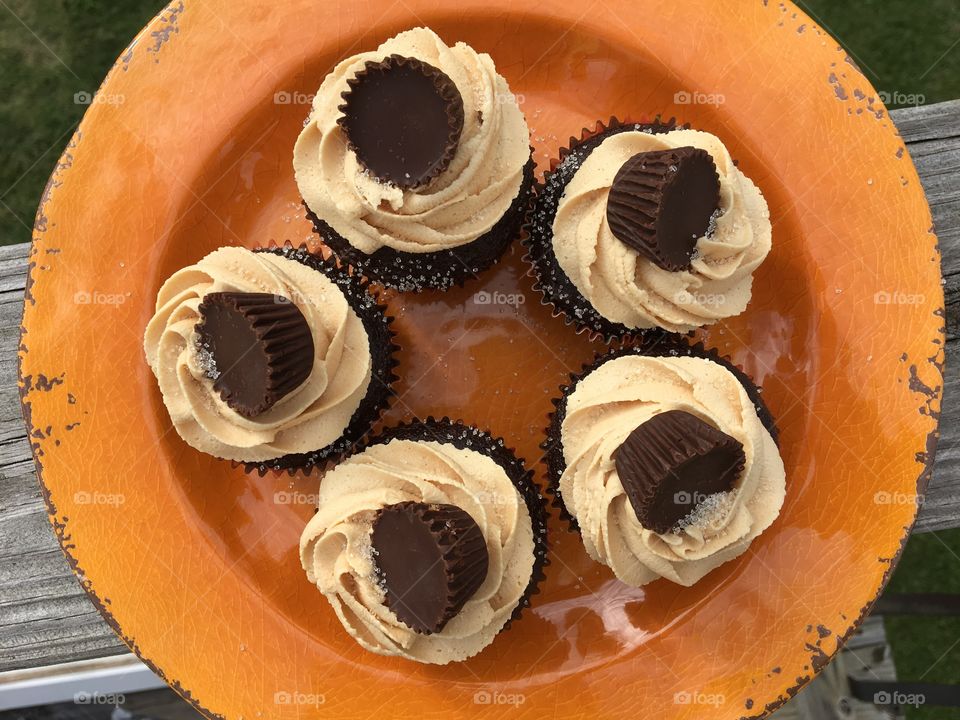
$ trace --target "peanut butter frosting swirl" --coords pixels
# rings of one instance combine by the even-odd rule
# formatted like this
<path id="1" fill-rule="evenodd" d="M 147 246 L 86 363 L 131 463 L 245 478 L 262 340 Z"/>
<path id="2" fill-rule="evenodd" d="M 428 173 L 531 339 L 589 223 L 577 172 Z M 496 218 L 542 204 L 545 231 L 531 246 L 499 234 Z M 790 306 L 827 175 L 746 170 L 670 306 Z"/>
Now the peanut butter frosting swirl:
<path id="1" fill-rule="evenodd" d="M 469 658 L 488 646 L 510 618 L 528 586 L 534 566 L 534 538 L 530 515 L 525 502 L 502 466 L 486 455 L 446 443 L 397 439 L 373 446 L 343 462 L 322 478 L 318 501 L 319 508 L 302 533 L 300 544 L 301 563 L 308 577 L 328 599 L 344 628 L 364 648 L 382 655 L 398 656 L 423 663 L 444 664 Z M 420 635 L 397 619 L 384 603 L 384 591 L 377 581 L 371 542 L 371 526 L 377 511 L 385 506 L 407 501 L 456 505 L 469 514 L 478 525 L 486 541 L 489 559 L 488 573 L 482 585 L 440 632 Z"/>
<path id="2" fill-rule="evenodd" d="M 353 246 L 370 255 L 383 246 L 408 253 L 425 253 L 445 250 L 467 244 L 489 231 L 509 208 L 521 189 L 524 167 L 529 158 L 529 132 L 523 116 L 504 78 L 498 75 L 489 55 L 477 52 L 462 42 L 449 48 L 431 29 L 417 28 L 403 32 L 379 46 L 375 51 L 358 54 L 340 62 L 323 82 L 314 99 L 311 113 L 294 149 L 294 167 L 299 190 L 308 207 Z M 448 167 L 426 186 L 408 191 L 378 180 L 363 169 L 337 122 L 347 82 L 370 61 L 380 61 L 393 54 L 415 58 L 441 70 L 454 82 L 463 99 L 464 123 L 459 145 Z"/>
<path id="3" fill-rule="evenodd" d="M 785 496 L 785 471 L 777 446 L 760 419 L 743 386 L 732 373 L 717 363 L 697 357 L 652 357 L 629 355 L 609 360 L 581 379 L 568 397 L 561 435 L 566 468 L 560 479 L 560 490 L 565 506 L 579 524 L 585 548 L 592 558 L 610 567 L 618 578 L 631 586 L 641 586 L 661 577 L 688 587 L 720 565 L 739 556 L 777 518 Z M 675 532 L 658 534 L 641 526 L 617 475 L 614 454 L 629 434 L 655 414 L 676 409 L 692 414 L 741 442 L 747 462 L 733 489 L 722 498 L 713 495 L 699 512 L 694 510 Z"/>
<path id="4" fill-rule="evenodd" d="M 216 457 L 243 462 L 258 462 L 324 448 L 342 435 L 367 392 L 372 373 L 369 340 L 365 328 L 339 288 L 323 274 L 296 261 L 271 253 L 257 253 L 238 247 L 222 247 L 195 264 L 177 272 L 164 283 L 158 294 L 155 313 L 145 330 L 144 345 L 147 360 L 158 381 L 165 406 L 178 433 L 190 446 Z M 312 370 L 307 380 L 258 417 L 245 418 L 229 407 L 213 388 L 209 364 L 199 352 L 195 328 L 200 319 L 198 306 L 205 295 L 217 292 L 253 292 L 273 294 L 295 303 L 305 317 L 313 337 L 315 352 Z"/>
<path id="5" fill-rule="evenodd" d="M 771 225 L 767 204 L 757 186 L 736 167 L 721 141 L 709 133 L 691 130 L 677 130 L 659 134 L 630 130 L 609 136 L 589 154 L 566 187 L 553 223 L 553 249 L 560 267 L 586 299 L 604 318 L 632 329 L 659 327 L 675 332 L 685 332 L 743 312 L 751 297 L 753 271 L 761 264 L 771 249 Z M 690 270 L 672 272 L 659 267 L 616 238 L 607 223 L 606 201 L 615 176 L 624 163 L 637 153 L 691 146 L 706 150 L 714 160 L 720 180 L 720 207 L 706 236 L 699 238 Z"/>

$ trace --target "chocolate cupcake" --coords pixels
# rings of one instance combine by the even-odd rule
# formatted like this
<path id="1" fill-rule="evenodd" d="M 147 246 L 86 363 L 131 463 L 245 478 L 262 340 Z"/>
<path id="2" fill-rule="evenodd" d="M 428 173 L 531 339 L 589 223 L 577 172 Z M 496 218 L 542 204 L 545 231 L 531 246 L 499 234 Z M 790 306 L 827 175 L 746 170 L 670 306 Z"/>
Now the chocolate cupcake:
<path id="1" fill-rule="evenodd" d="M 467 659 L 483 650 L 519 615 L 537 589 L 547 562 L 546 513 L 543 500 L 524 465 L 500 440 L 463 423 L 430 419 L 390 428 L 324 475 L 319 491 L 318 511 L 301 534 L 300 559 L 308 578 L 328 599 L 345 630 L 363 647 L 375 653 L 440 665 Z"/>
<path id="2" fill-rule="evenodd" d="M 492 265 L 519 235 L 533 184 L 533 164 L 526 122 L 505 80 L 497 73 L 491 58 L 460 42 L 449 48 L 431 29 L 419 28 L 397 34 L 374 51 L 358 54 L 340 62 L 322 83 L 294 152 L 294 170 L 303 201 L 318 234 L 340 259 L 376 282 L 401 290 L 445 289 L 460 284 Z"/>
<path id="3" fill-rule="evenodd" d="M 545 301 L 560 310 L 569 322 L 611 340 L 658 328 L 681 334 L 743 312 L 751 298 L 752 272 L 763 262 L 771 247 L 771 225 L 767 205 L 758 187 L 738 169 L 720 140 L 708 133 L 677 127 L 674 121 L 627 125 L 612 118 L 608 124 L 598 123 L 595 131 L 584 129 L 580 139 L 572 138 L 537 188 L 528 226 L 527 253 Z"/>
<path id="4" fill-rule="evenodd" d="M 700 345 L 689 346 L 679 340 L 620 348 L 598 358 L 562 390 L 548 428 L 544 449 L 551 492 L 574 528 L 579 530 L 588 555 L 611 568 L 620 581 L 640 587 L 660 577 L 688 587 L 721 564 L 738 557 L 777 518 L 785 496 L 785 470 L 778 450 L 776 426 L 757 389 L 742 371 Z"/>
<path id="5" fill-rule="evenodd" d="M 235 247 L 223 247 L 170 277 L 159 290 L 155 313 L 145 331 L 144 348 L 175 429 L 187 444 L 212 456 L 245 464 L 247 470 L 263 474 L 268 470 L 306 471 L 339 457 L 364 436 L 388 404 L 394 375 L 392 321 L 360 278 L 338 269 L 332 261 L 289 246 L 254 251 Z"/>

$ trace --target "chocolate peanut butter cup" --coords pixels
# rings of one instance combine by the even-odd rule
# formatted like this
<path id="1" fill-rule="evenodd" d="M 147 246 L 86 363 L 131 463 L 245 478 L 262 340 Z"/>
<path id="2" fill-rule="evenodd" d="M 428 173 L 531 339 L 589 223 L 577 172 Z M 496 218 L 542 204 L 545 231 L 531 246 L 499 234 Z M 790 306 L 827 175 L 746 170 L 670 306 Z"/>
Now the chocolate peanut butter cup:
<path id="1" fill-rule="evenodd" d="M 219 292 L 206 295 L 199 306 L 201 320 L 196 327 L 201 354 L 211 362 L 207 373 L 213 380 L 213 386 L 227 405 L 244 417 L 253 418 L 268 410 L 279 400 L 302 384 L 311 373 L 314 357 L 314 343 L 310 328 L 300 309 L 288 299 L 265 293 L 243 293 Z"/>
<path id="2" fill-rule="evenodd" d="M 531 521 L 534 541 L 534 558 L 530 579 L 520 599 L 502 630 L 506 630 L 531 603 L 531 598 L 539 592 L 539 587 L 545 577 L 544 569 L 549 563 L 548 555 L 549 549 L 547 526 L 549 515 L 544 498 L 533 479 L 533 473 L 525 464 L 506 444 L 504 440 L 478 428 L 445 417 L 440 419 L 429 417 L 425 419 L 415 419 L 407 423 L 386 428 L 357 448 L 353 454 L 359 454 L 369 447 L 401 440 L 432 442 L 451 445 L 458 449 L 474 451 L 489 458 L 502 468 L 520 495 Z"/>
<path id="3" fill-rule="evenodd" d="M 634 429 L 613 455 L 618 476 L 641 525 L 658 533 L 669 532 L 700 503 L 709 496 L 731 490 L 745 464 L 744 450 L 740 442 L 692 414 L 678 410 L 671 410 L 654 416 Z"/>
<path id="4" fill-rule="evenodd" d="M 399 620 L 418 633 L 430 634 L 441 631 L 450 619 L 456 615 L 484 582 L 488 571 L 489 559 L 484 537 L 478 525 L 468 513 L 455 505 L 418 503 L 410 501 L 387 506 L 378 511 L 372 524 L 371 539 L 374 562 L 380 583 L 385 593 L 385 603 Z"/>
<path id="5" fill-rule="evenodd" d="M 706 349 L 702 343 L 690 343 L 677 336 L 658 337 L 648 336 L 636 344 L 618 347 L 598 356 L 578 373 L 571 374 L 569 383 L 561 386 L 559 396 L 553 399 L 554 411 L 549 415 L 544 442 L 540 445 L 544 452 L 543 462 L 546 468 L 547 484 L 547 493 L 553 497 L 552 504 L 569 524 L 571 531 L 579 530 L 578 523 L 565 507 L 560 489 L 560 479 L 566 467 L 561 431 L 567 412 L 568 399 L 576 388 L 579 382 L 606 363 L 625 356 L 634 355 L 650 357 L 692 357 L 706 359 L 720 365 L 732 374 L 744 388 L 762 424 L 777 443 L 779 432 L 773 416 L 763 400 L 761 391 L 744 371 L 713 349 Z M 686 493 L 690 502 L 703 499 L 704 490 L 700 489 L 695 494 L 689 490 L 677 490 L 676 493 Z M 696 508 L 693 504 L 688 504 L 678 521 Z"/>
<path id="6" fill-rule="evenodd" d="M 445 170 L 455 154 L 464 124 L 464 105 L 459 90 L 453 81 L 439 69 L 418 59 L 394 54 L 381 61 L 368 61 L 363 69 L 347 82 L 349 89 L 341 95 L 344 102 L 338 109 L 343 113 L 338 122 L 347 137 L 348 145 L 363 166 L 379 180 L 407 189 L 424 186 Z"/>
<path id="7" fill-rule="evenodd" d="M 688 269 L 695 251 L 697 240 L 708 232 L 711 219 L 719 208 L 719 178 L 714 161 L 705 150 L 692 147 L 681 147 L 640 153 L 630 158 L 619 170 L 610 189 L 607 204 L 607 221 L 614 236 L 665 270 L 676 271 Z"/>

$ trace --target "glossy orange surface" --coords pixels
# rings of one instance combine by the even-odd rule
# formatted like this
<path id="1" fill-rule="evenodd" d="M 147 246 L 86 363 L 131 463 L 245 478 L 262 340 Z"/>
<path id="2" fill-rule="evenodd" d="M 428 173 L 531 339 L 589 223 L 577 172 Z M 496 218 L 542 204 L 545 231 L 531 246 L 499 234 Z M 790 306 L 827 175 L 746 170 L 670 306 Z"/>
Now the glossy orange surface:
<path id="1" fill-rule="evenodd" d="M 351 2 L 184 0 L 169 7 L 142 32 L 113 69 L 54 173 L 38 215 L 20 354 L 24 406 L 54 527 L 86 587 L 132 647 L 203 711 L 232 719 L 321 717 L 730 718 L 758 716 L 784 702 L 825 663 L 876 597 L 914 520 L 935 443 L 943 344 L 939 258 L 929 212 L 914 167 L 875 92 L 834 40 L 789 3 L 744 0 L 545 3 L 527 6 L 504 0 L 462 0 L 445 8 L 426 0 Z M 578 538 L 554 517 L 552 565 L 531 610 L 482 654 L 464 664 L 433 668 L 368 654 L 343 633 L 330 607 L 302 575 L 295 549 L 317 478 L 252 477 L 188 448 L 173 431 L 142 353 L 141 338 L 160 284 L 169 274 L 221 245 L 313 240 L 292 177 L 291 154 L 312 94 L 334 62 L 419 23 L 490 54 L 523 102 L 541 167 L 582 126 L 613 114 L 640 119 L 662 113 L 719 135 L 770 200 L 775 248 L 756 276 L 754 299 L 746 313 L 701 335 L 753 375 L 779 421 L 789 489 L 782 516 L 746 553 L 687 590 L 661 580 L 643 589 L 626 588 L 586 556 Z M 557 387 L 599 349 L 540 306 L 517 249 L 478 281 L 446 294 L 391 297 L 402 349 L 398 395 L 387 419 L 450 414 L 501 434 L 533 465 Z"/>

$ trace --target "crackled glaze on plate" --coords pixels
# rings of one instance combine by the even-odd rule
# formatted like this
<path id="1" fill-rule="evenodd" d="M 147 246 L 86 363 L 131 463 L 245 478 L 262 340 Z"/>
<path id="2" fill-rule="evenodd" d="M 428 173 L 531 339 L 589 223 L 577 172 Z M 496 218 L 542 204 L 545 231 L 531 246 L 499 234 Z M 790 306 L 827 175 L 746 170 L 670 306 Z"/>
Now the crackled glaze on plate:
<path id="1" fill-rule="evenodd" d="M 789 3 L 744 0 L 563 3 L 522 8 L 505 0 L 467 0 L 445 9 L 426 1 L 268 3 L 187 0 L 172 4 L 142 32 L 112 70 L 53 174 L 38 211 L 20 352 L 24 410 L 53 526 L 84 587 L 129 645 L 207 715 L 249 720 L 259 717 L 581 717 L 732 718 L 761 716 L 785 702 L 820 669 L 868 610 L 901 550 L 932 463 L 942 382 L 943 324 L 939 258 L 928 209 L 913 164 L 875 92 L 834 40 Z M 370 655 L 353 643 L 298 566 L 296 540 L 310 512 L 316 478 L 252 477 L 190 449 L 175 435 L 142 354 L 141 337 L 162 279 L 221 245 L 313 241 L 292 180 L 291 153 L 313 92 L 336 61 L 420 23 L 490 54 L 523 103 L 541 167 L 581 127 L 613 114 L 641 119 L 661 113 L 718 135 L 767 196 L 774 221 L 774 250 L 756 275 L 754 300 L 744 315 L 716 326 L 701 337 L 754 375 L 779 422 L 789 490 L 781 518 L 742 556 L 688 589 L 661 582 L 629 589 L 587 558 L 577 537 L 554 517 L 552 564 L 534 606 L 487 650 L 466 663 L 438 668 Z M 401 382 L 388 421 L 419 414 L 454 415 L 500 434 L 534 465 L 556 388 L 599 349 L 541 306 L 517 249 L 477 281 L 445 294 L 390 296 L 399 334 Z"/>

